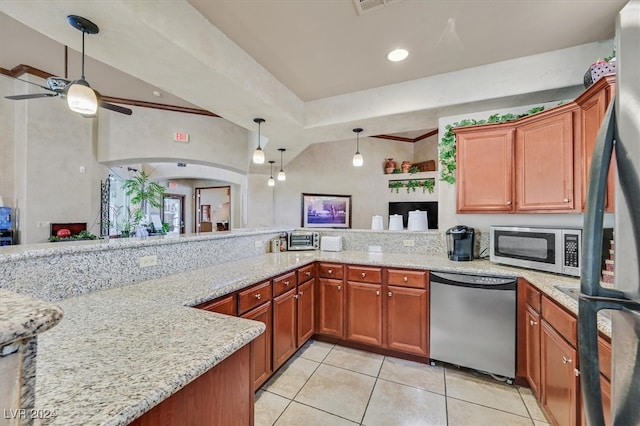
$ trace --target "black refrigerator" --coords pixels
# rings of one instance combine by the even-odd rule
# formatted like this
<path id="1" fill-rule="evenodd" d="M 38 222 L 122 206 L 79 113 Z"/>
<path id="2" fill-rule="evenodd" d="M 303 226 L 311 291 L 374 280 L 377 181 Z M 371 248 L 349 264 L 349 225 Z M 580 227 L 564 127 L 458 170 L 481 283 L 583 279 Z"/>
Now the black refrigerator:
<path id="1" fill-rule="evenodd" d="M 619 13 L 616 24 L 617 74 L 615 99 L 611 103 L 598 135 L 591 166 L 583 233 L 583 253 L 586 253 L 581 271 L 581 294 L 579 302 L 578 332 L 582 396 L 589 426 L 599 426 L 604 424 L 599 372 L 596 317 L 598 310 L 609 309 L 612 315 L 612 387 L 610 424 L 621 426 L 640 425 L 640 270 L 638 262 L 640 249 L 640 0 L 631 0 Z M 602 234 L 606 180 L 613 151 L 616 159 L 614 281 L 614 288 L 604 288 L 600 285 Z"/>

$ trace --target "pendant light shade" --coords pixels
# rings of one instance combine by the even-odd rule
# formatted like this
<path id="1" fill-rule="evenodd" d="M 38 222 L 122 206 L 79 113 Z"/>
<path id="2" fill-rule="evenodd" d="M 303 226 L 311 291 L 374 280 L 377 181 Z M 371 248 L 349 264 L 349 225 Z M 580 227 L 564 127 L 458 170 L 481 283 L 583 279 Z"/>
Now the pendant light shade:
<path id="1" fill-rule="evenodd" d="M 261 147 L 261 143 L 260 128 L 261 123 L 265 122 L 265 120 L 261 118 L 254 118 L 254 122 L 258 124 L 258 145 L 256 149 L 253 154 L 253 163 L 258 164 L 263 164 L 265 161 L 265 156 L 264 152 Z"/>
<path id="2" fill-rule="evenodd" d="M 359 167 L 363 166 L 364 161 L 363 160 L 363 156 L 360 154 L 359 149 L 359 134 L 364 130 L 361 128 L 356 128 L 352 130 L 355 132 L 357 136 L 357 148 L 356 152 L 353 157 L 352 163 L 354 167 Z"/>
<path id="3" fill-rule="evenodd" d="M 269 161 L 270 165 L 270 176 L 267 182 L 269 187 L 274 187 L 275 185 L 275 181 L 273 177 L 273 164 L 276 162 L 272 160 Z"/>
<path id="4" fill-rule="evenodd" d="M 66 98 L 67 98 L 68 107 L 75 112 L 86 115 L 93 115 L 97 112 L 98 102 L 96 94 L 89 86 L 85 79 L 79 79 L 70 84 L 68 89 Z"/>
<path id="5" fill-rule="evenodd" d="M 287 150 L 283 148 L 279 148 L 278 150 L 280 151 L 281 155 L 281 166 L 280 170 L 277 175 L 278 182 L 279 181 L 285 181 L 286 179 L 286 175 L 284 171 L 282 166 L 283 164 L 283 152 Z"/>

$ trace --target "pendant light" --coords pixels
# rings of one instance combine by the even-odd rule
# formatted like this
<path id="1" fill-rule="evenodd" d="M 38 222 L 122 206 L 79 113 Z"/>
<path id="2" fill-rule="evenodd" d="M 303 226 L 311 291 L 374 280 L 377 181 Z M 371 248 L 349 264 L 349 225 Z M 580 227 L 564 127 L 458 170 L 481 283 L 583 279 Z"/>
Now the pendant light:
<path id="1" fill-rule="evenodd" d="M 283 148 L 279 148 L 278 151 L 280 151 L 281 155 L 281 168 L 277 175 L 278 182 L 279 181 L 285 181 L 286 179 L 286 175 L 284 171 L 282 166 L 283 164 L 283 152 L 287 150 Z"/>
<path id="2" fill-rule="evenodd" d="M 258 145 L 256 149 L 253 154 L 253 163 L 258 164 L 263 164 L 265 160 L 265 156 L 264 152 L 261 147 L 260 127 L 261 123 L 265 122 L 265 120 L 261 118 L 254 118 L 254 122 L 258 124 Z"/>
<path id="3" fill-rule="evenodd" d="M 90 116 L 95 115 L 98 105 L 98 100 L 95 91 L 91 89 L 85 78 L 85 34 L 97 34 L 99 31 L 98 27 L 92 22 L 84 18 L 73 15 L 67 17 L 69 24 L 82 32 L 82 69 L 81 78 L 72 82 L 69 86 L 67 90 L 66 96 L 68 107 L 73 111 L 81 114 Z"/>
<path id="4" fill-rule="evenodd" d="M 271 163 L 270 164 L 270 176 L 267 183 L 269 187 L 274 187 L 275 185 L 275 181 L 273 177 L 273 163 L 274 165 L 275 161 L 271 160 L 267 162 Z"/>
<path id="5" fill-rule="evenodd" d="M 355 154 L 354 154 L 352 162 L 354 167 L 359 167 L 363 166 L 363 156 L 360 154 L 359 149 L 359 134 L 364 130 L 361 128 L 355 128 L 354 127 L 353 132 L 355 132 L 357 136 L 357 149 Z"/>

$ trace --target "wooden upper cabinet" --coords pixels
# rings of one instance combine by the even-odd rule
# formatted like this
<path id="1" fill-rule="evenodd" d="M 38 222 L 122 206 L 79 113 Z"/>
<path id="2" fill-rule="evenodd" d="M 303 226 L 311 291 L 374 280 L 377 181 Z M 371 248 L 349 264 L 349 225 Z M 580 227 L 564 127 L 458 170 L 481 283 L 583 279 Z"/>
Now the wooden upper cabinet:
<path id="1" fill-rule="evenodd" d="M 513 195 L 514 167 L 514 130 L 513 126 L 495 125 L 487 125 L 468 128 L 460 128 L 455 130 L 457 141 L 457 213 L 508 213 L 514 211 Z"/>
<path id="2" fill-rule="evenodd" d="M 515 163 L 516 171 L 516 211 L 521 212 L 552 211 L 575 211 L 574 180 L 574 157 L 573 152 L 574 124 L 573 115 L 578 111 L 575 105 L 570 104 L 566 106 L 555 108 L 553 112 L 543 115 L 535 115 L 520 122 L 516 128 L 516 159 Z"/>
<path id="3" fill-rule="evenodd" d="M 615 90 L 615 75 L 609 75 L 601 78 L 580 96 L 575 101 L 580 108 L 580 125 L 581 133 L 580 137 L 576 142 L 576 148 L 580 155 L 577 165 L 579 169 L 581 204 L 580 202 L 580 209 L 584 211 L 586 200 L 586 194 L 591 163 L 597 134 L 601 125 L 607 108 L 613 97 Z M 615 160 L 612 160 L 608 181 L 607 195 L 606 200 L 606 211 L 612 212 L 614 207 L 614 176 Z"/>

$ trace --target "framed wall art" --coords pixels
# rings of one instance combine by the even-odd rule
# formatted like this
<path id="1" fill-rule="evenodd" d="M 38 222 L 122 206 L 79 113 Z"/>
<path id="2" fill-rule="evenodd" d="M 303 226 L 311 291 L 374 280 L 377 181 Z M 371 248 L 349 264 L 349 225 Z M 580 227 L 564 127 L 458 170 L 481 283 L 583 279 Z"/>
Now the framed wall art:
<path id="1" fill-rule="evenodd" d="M 310 228 L 351 228 L 351 195 L 312 194 L 306 193 L 302 193 L 302 226 Z"/>

